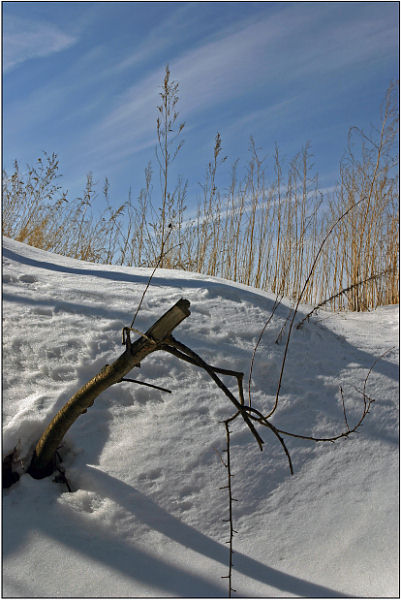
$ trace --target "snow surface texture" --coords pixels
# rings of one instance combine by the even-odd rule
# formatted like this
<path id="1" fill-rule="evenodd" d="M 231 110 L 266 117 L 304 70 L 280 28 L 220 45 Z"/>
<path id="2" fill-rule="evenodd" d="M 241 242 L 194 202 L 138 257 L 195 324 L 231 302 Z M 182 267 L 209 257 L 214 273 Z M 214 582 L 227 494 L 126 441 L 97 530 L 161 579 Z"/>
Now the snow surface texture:
<path id="1" fill-rule="evenodd" d="M 14 597 L 226 597 L 227 591 L 228 551 L 227 499 L 226 472 L 219 455 L 226 445 L 223 419 L 233 414 L 233 406 L 204 372 L 165 353 L 155 352 L 131 376 L 171 389 L 171 395 L 125 382 L 107 389 L 69 431 L 61 451 L 73 494 L 51 477 L 36 481 L 26 474 L 4 493 L 3 595 Z M 293 477 L 279 442 L 266 428 L 259 428 L 265 443 L 262 453 L 240 418 L 232 426 L 233 493 L 240 501 L 234 504 L 235 529 L 233 586 L 239 597 L 398 596 L 398 351 L 394 349 L 378 362 L 368 381 L 367 393 L 376 400 L 359 433 L 330 445 L 287 438 L 295 469 Z M 150 270 L 95 265 L 60 257 L 4 238 L 3 259 L 3 454 L 7 454 L 17 445 L 22 466 L 30 457 L 34 443 L 54 414 L 79 387 L 122 352 L 121 329 L 129 324 L 149 276 Z M 345 428 L 339 385 L 343 387 L 350 425 L 356 423 L 364 406 L 360 391 L 373 360 L 398 343 L 398 307 L 384 307 L 366 314 L 320 312 L 299 330 L 294 330 L 279 405 L 273 421 L 281 429 L 318 436 L 340 433 Z M 272 295 L 227 281 L 179 271 L 158 270 L 134 326 L 144 331 L 182 296 L 191 301 L 191 314 L 175 331 L 175 336 L 213 365 L 249 372 L 252 349 L 275 300 Z M 268 414 L 273 404 L 285 344 L 274 342 L 288 314 L 289 303 L 278 308 L 257 353 L 252 382 L 253 406 Z M 303 305 L 299 319 L 311 308 Z"/>

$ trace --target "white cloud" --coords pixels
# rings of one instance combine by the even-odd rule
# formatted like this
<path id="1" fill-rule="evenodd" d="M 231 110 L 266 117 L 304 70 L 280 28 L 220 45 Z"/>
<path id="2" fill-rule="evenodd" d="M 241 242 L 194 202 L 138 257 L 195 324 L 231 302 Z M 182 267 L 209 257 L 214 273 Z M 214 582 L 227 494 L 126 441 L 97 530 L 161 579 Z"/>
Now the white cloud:
<path id="1" fill-rule="evenodd" d="M 133 66 L 138 65 L 148 60 L 153 56 L 162 52 L 166 53 L 173 48 L 177 40 L 190 42 L 193 28 L 198 25 L 198 14 L 194 9 L 195 2 L 188 3 L 175 3 L 174 11 L 158 22 L 153 23 L 147 34 L 145 39 L 140 42 L 132 53 L 130 53 L 119 63 L 113 66 L 113 72 L 122 71 Z"/>
<path id="2" fill-rule="evenodd" d="M 373 20 L 367 16 L 358 20 L 352 18 L 346 27 L 331 18 L 330 3 L 317 3 L 314 11 L 294 7 L 294 3 L 283 3 L 283 8 L 271 16 L 229 24 L 226 29 L 212 32 L 197 45 L 175 57 L 168 51 L 172 40 L 181 39 L 182 31 L 192 31 L 194 15 L 186 8 L 151 29 L 136 51 L 113 63 L 112 59 L 99 68 L 86 71 L 74 79 L 77 86 L 104 79 L 109 90 L 107 113 L 102 117 L 96 115 L 80 137 L 80 145 L 89 157 L 101 156 L 115 164 L 135 154 L 144 152 L 155 145 L 156 106 L 164 72 L 164 64 L 143 76 L 121 93 L 114 93 L 110 78 L 138 64 L 164 49 L 164 62 L 170 62 L 172 78 L 180 83 L 179 119 L 206 125 L 215 116 L 214 108 L 219 107 L 219 113 L 228 110 L 243 93 L 248 96 L 254 89 L 256 98 L 268 83 L 265 106 L 258 108 L 250 106 L 248 115 L 237 120 L 229 127 L 238 130 L 242 126 L 268 120 L 278 123 L 285 114 L 299 119 L 299 111 L 295 111 L 296 101 L 305 100 L 306 92 L 300 82 L 312 81 L 322 73 L 331 73 L 340 63 L 343 68 L 370 57 L 380 55 L 385 39 L 385 21 Z M 43 56 L 66 48 L 75 42 L 74 38 L 51 25 L 9 18 L 5 24 L 4 49 L 4 65 L 6 70 L 33 56 Z M 39 91 L 36 104 L 39 110 L 42 106 L 41 98 L 47 99 L 48 89 Z M 57 94 L 62 98 L 66 84 L 57 80 Z M 104 94 L 100 93 L 96 100 L 98 106 L 103 102 Z M 82 56 L 74 69 L 81 71 Z M 70 92 L 75 82 L 68 81 Z M 104 48 L 98 47 L 95 53 L 101 53 Z M 55 87 L 54 79 L 48 87 Z"/>
<path id="3" fill-rule="evenodd" d="M 76 43 L 76 38 L 62 31 L 54 25 L 43 21 L 34 21 L 12 16 L 3 19 L 4 34 L 3 39 L 3 64 L 5 72 L 9 71 L 18 65 L 32 58 L 44 57 L 65 49 Z"/>
<path id="4" fill-rule="evenodd" d="M 323 72 L 328 73 L 338 68 L 338 63 L 345 67 L 378 55 L 383 44 L 383 25 L 366 17 L 358 22 L 354 18 L 343 33 L 340 24 L 331 22 L 330 7 L 320 5 L 313 11 L 297 8 L 292 3 L 271 16 L 230 25 L 226 30 L 220 31 L 203 43 L 170 60 L 167 51 L 165 62 L 170 62 L 172 77 L 180 83 L 180 119 L 185 120 L 194 119 L 197 113 L 209 111 L 219 105 L 226 107 L 227 111 L 241 95 L 255 88 L 255 97 L 268 82 L 274 94 L 266 97 L 266 106 L 243 119 L 251 121 L 257 116 L 277 119 L 293 106 L 299 91 L 299 82 L 312 81 Z M 156 115 L 156 104 L 163 76 L 163 64 L 157 69 L 138 81 L 117 98 L 109 113 L 93 132 L 103 149 L 113 147 L 117 154 L 126 155 L 154 142 L 154 126 Z M 298 91 L 277 99 L 277 92 L 284 85 Z M 157 31 L 160 44 L 165 40 L 162 26 L 158 26 Z M 169 23 L 170 36 L 174 38 L 174 27 Z M 121 62 L 118 66 L 123 69 L 127 63 Z M 342 50 L 347 42 L 347 52 Z M 129 57 L 127 65 L 135 58 Z"/>
<path id="5" fill-rule="evenodd" d="M 300 14 L 289 22 L 287 14 L 281 13 L 262 22 L 247 24 L 234 31 L 225 32 L 217 38 L 185 53 L 177 59 L 171 61 L 172 78 L 180 83 L 180 120 L 186 120 L 188 116 L 234 97 L 243 92 L 244 86 L 251 87 L 260 77 L 260 57 L 264 55 L 269 44 L 277 45 L 283 36 L 288 36 L 305 21 L 304 15 Z M 155 135 L 156 105 L 163 77 L 164 66 L 159 68 L 132 86 L 116 100 L 114 107 L 106 118 L 95 128 L 96 148 L 108 149 L 112 147 L 120 156 L 134 153 L 139 148 L 155 143 Z"/>
<path id="6" fill-rule="evenodd" d="M 296 7 L 291 3 L 274 15 L 251 22 L 243 22 L 220 32 L 211 39 L 171 60 L 167 51 L 165 62 L 170 62 L 172 77 L 180 83 L 180 116 L 184 121 L 202 111 L 206 111 L 218 105 L 224 105 L 229 109 L 235 99 L 253 89 L 262 88 L 267 82 L 274 91 L 290 84 L 298 90 L 299 84 L 331 72 L 355 66 L 388 52 L 390 42 L 387 21 L 366 15 L 358 19 L 351 17 L 349 24 L 336 21 L 336 5 L 332 9 L 329 3 L 318 3 L 314 11 Z M 137 82 L 118 98 L 109 114 L 99 126 L 98 132 L 101 138 L 108 141 L 114 136 L 118 144 L 129 139 L 142 142 L 154 135 L 155 107 L 163 76 L 163 69 L 161 64 L 159 68 Z M 296 94 L 292 93 L 277 102 L 277 98 L 266 97 L 266 107 L 260 113 L 283 112 L 287 106 L 292 104 Z M 163 26 L 157 26 L 157 37 L 161 45 L 165 40 Z M 168 28 L 170 38 L 174 38 L 174 28 L 170 22 Z M 135 57 L 129 57 L 128 65 Z M 122 62 L 119 67 L 124 68 L 126 64 Z"/>

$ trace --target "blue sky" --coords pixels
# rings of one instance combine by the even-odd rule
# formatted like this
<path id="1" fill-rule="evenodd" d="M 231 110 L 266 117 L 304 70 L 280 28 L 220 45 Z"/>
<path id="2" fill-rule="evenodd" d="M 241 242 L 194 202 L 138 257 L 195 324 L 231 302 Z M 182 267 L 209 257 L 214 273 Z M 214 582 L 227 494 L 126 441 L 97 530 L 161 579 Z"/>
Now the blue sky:
<path id="1" fill-rule="evenodd" d="M 154 196 L 159 188 L 155 158 L 157 105 L 165 67 L 169 62 L 172 78 L 180 83 L 179 119 L 186 122 L 183 134 L 185 144 L 175 163 L 175 171 L 190 179 L 190 199 L 194 201 L 212 153 L 216 131 L 220 132 L 228 167 L 237 157 L 245 168 L 250 134 L 265 155 L 268 172 L 276 142 L 284 158 L 290 159 L 309 141 L 322 188 L 335 184 L 339 162 L 345 150 L 349 126 L 356 125 L 367 129 L 371 123 L 378 123 L 382 101 L 390 81 L 398 78 L 398 2 L 3 2 L 3 167 L 9 171 L 15 158 L 23 164 L 32 162 L 44 151 L 58 153 L 63 176 L 62 185 L 75 196 L 81 193 L 89 170 L 100 184 L 107 175 L 115 202 L 124 201 L 131 185 L 134 195 L 144 184 L 143 170 L 150 159 L 155 166 Z"/>

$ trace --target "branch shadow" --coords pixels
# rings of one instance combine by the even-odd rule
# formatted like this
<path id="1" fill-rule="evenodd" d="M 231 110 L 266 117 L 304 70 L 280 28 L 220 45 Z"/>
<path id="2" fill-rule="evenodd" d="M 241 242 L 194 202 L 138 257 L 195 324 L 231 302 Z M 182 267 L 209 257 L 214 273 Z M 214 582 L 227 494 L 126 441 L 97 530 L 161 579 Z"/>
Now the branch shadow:
<path id="1" fill-rule="evenodd" d="M 226 546 L 214 540 L 173 516 L 143 493 L 131 486 L 92 466 L 87 465 L 82 473 L 81 489 L 99 492 L 110 498 L 135 516 L 138 520 L 180 544 L 226 566 L 228 559 L 228 550 Z M 268 566 L 241 553 L 236 552 L 236 561 L 235 570 L 251 578 L 276 588 L 282 591 L 305 597 L 349 597 L 335 590 L 290 575 Z"/>
<path id="2" fill-rule="evenodd" d="M 14 510 L 3 522 L 3 566 L 6 559 L 12 560 L 12 555 L 25 545 L 33 529 L 60 544 L 70 548 L 77 553 L 119 572 L 124 576 L 153 588 L 157 585 L 162 588 L 164 593 L 176 597 L 227 597 L 227 586 L 216 583 L 197 573 L 191 567 L 187 569 L 172 563 L 126 541 L 110 532 L 110 526 L 102 526 L 98 519 L 93 523 L 85 516 L 64 504 L 54 506 L 49 514 L 39 510 L 33 515 L 32 509 L 18 511 L 18 524 L 10 517 L 17 514 Z M 226 568 L 228 563 L 228 548 L 179 520 L 138 490 L 94 467 L 86 465 L 80 473 L 80 489 L 103 494 L 130 513 L 139 521 L 184 547 L 221 564 Z M 287 593 L 303 597 L 350 597 L 330 588 L 288 574 L 268 566 L 237 551 L 235 571 L 255 580 Z M 18 484 L 8 494 L 18 492 Z M 30 498 L 24 498 L 23 502 L 30 502 Z M 43 572 L 47 569 L 44 563 Z"/>
<path id="3" fill-rule="evenodd" d="M 18 527 L 14 527 L 11 519 L 4 520 L 3 533 L 3 566 L 7 558 L 12 559 L 12 554 L 25 545 L 32 529 L 48 538 L 53 538 L 59 545 L 69 547 L 76 554 L 82 555 L 121 573 L 122 575 L 152 588 L 162 588 L 166 595 L 176 597 L 194 596 L 201 597 L 221 597 L 225 595 L 223 587 L 193 572 L 162 559 L 115 536 L 96 520 L 96 526 L 71 508 L 57 506 L 58 518 L 48 518 L 48 515 L 39 514 L 37 519 L 32 523 L 32 512 L 28 510 L 19 515 Z M 96 597 L 99 592 L 95 587 L 95 594 L 88 593 L 88 588 L 80 590 L 79 597 Z M 44 563 L 41 568 L 46 581 L 46 569 L 50 568 Z M 66 588 L 67 584 L 63 584 L 63 597 L 69 597 Z M 4 572 L 3 586 L 7 581 L 7 576 Z M 32 595 L 32 586 L 26 584 L 25 588 L 29 588 Z M 65 525 L 57 525 L 57 521 Z M 116 597 L 120 597 L 117 590 Z"/>

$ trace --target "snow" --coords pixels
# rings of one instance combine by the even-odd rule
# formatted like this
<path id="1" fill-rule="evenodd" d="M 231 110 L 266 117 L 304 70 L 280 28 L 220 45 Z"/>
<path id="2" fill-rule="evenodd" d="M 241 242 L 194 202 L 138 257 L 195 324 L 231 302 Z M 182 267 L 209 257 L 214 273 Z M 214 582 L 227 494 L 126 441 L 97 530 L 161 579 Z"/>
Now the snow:
<path id="1" fill-rule="evenodd" d="M 172 390 L 171 394 L 125 382 L 107 389 L 69 431 L 61 451 L 72 494 L 52 477 L 36 481 L 26 474 L 3 494 L 3 595 L 9 597 L 227 597 L 228 548 L 227 501 L 226 474 L 220 455 L 226 445 L 223 420 L 234 413 L 229 401 L 203 371 L 158 351 L 147 357 L 131 376 Z M 361 391 L 370 367 L 381 356 L 367 382 L 367 393 L 376 400 L 358 433 L 333 444 L 286 438 L 295 469 L 293 477 L 279 442 L 265 427 L 258 430 L 265 442 L 263 453 L 240 418 L 232 426 L 233 495 L 240 500 L 234 504 L 234 597 L 394 597 L 398 595 L 398 306 L 387 306 L 368 313 L 332 313 L 322 310 L 292 336 L 279 407 L 271 421 L 283 430 L 320 437 L 341 432 L 345 426 L 339 386 L 343 388 L 349 423 L 357 423 L 363 407 Z M 121 355 L 121 327 L 129 325 L 150 273 L 147 269 L 97 265 L 61 257 L 3 238 L 3 457 L 17 446 L 19 471 L 26 469 L 34 445 L 47 423 L 68 398 L 104 365 Z M 191 314 L 175 331 L 175 336 L 212 365 L 245 371 L 245 388 L 254 344 L 275 303 L 272 294 L 220 279 L 179 271 L 157 270 L 134 326 L 143 332 L 182 296 L 191 302 Z M 267 414 L 273 405 L 285 342 L 274 343 L 288 315 L 289 301 L 278 308 L 257 352 L 253 373 L 252 405 Z M 301 305 L 299 319 L 312 308 Z M 235 393 L 236 382 L 223 378 Z"/>

